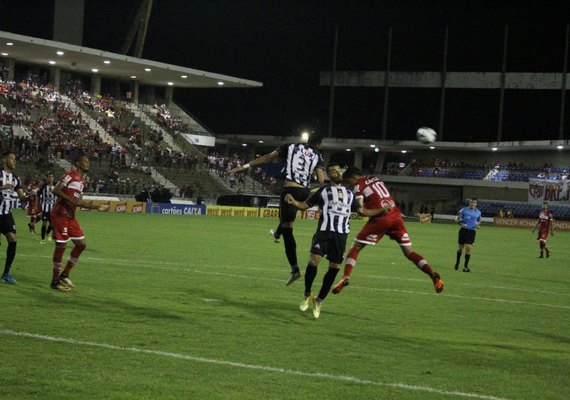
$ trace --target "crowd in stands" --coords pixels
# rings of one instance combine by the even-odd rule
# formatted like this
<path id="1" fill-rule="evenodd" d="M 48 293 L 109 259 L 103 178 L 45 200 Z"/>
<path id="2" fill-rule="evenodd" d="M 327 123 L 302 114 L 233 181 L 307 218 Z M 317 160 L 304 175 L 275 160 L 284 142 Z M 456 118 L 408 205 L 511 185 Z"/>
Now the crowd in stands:
<path id="1" fill-rule="evenodd" d="M 117 194 L 121 193 L 136 194 L 152 178 L 144 178 L 150 174 L 150 167 L 157 166 L 189 171 L 201 168 L 207 168 L 198 152 L 190 154 L 173 150 L 165 145 L 161 129 L 148 129 L 144 133 L 135 120 L 134 115 L 116 104 L 111 96 L 99 96 L 92 98 L 83 88 L 81 82 L 75 81 L 67 82 L 63 91 L 78 105 L 93 118 L 110 134 L 121 142 L 112 145 L 102 139 L 100 135 L 85 122 L 81 112 L 76 112 L 48 85 L 33 84 L 29 82 L 20 83 L 0 81 L 0 150 L 10 149 L 16 151 L 19 161 L 36 163 L 38 168 L 51 168 L 58 159 L 72 160 L 77 154 L 84 153 L 89 154 L 93 165 L 104 168 L 108 166 L 110 172 L 91 173 L 92 178 L 88 185 L 87 191 Z M 203 190 L 196 181 L 193 187 L 187 185 L 183 187 L 180 194 L 184 197 L 190 198 L 195 195 L 202 197 Z M 22 126 L 27 134 L 23 137 L 15 136 L 13 128 L 16 124 Z M 33 109 L 37 109 L 33 116 L 29 111 Z"/>
<path id="2" fill-rule="evenodd" d="M 524 202 L 510 202 L 487 200 L 479 200 L 478 205 L 483 217 L 516 218 L 521 218 L 536 219 L 541 209 L 542 205 L 541 203 L 536 204 Z M 570 220 L 570 206 L 559 204 L 553 204 L 551 203 L 548 208 L 553 212 L 555 220 L 564 221 Z"/>
<path id="3" fill-rule="evenodd" d="M 221 178 L 226 180 L 231 188 L 237 187 L 239 191 L 243 190 L 245 183 L 245 173 L 249 173 L 249 176 L 261 185 L 267 191 L 274 192 L 278 190 L 277 185 L 277 177 L 267 172 L 260 166 L 253 168 L 242 173 L 234 174 L 229 174 L 230 170 L 236 167 L 247 163 L 246 158 L 237 154 L 230 157 L 226 157 L 214 152 L 208 155 L 204 158 L 204 162 L 207 166 L 208 171 L 217 173 Z"/>
<path id="4" fill-rule="evenodd" d="M 563 180 L 568 179 L 568 171 L 570 168 L 556 167 L 549 163 L 541 166 L 528 166 L 521 163 L 510 162 L 504 165 L 495 163 L 491 164 L 486 162 L 471 163 L 436 158 L 428 162 L 421 160 L 413 160 L 410 164 L 400 163 L 389 163 L 385 172 L 389 175 L 398 175 L 402 174 L 412 176 L 469 179 L 483 180 L 516 181 L 527 181 L 531 178 L 558 180 Z"/>
<path id="5" fill-rule="evenodd" d="M 188 129 L 188 125 L 183 122 L 181 118 L 173 116 L 170 111 L 165 104 L 159 105 L 155 103 L 152 109 L 156 110 L 156 121 L 162 126 L 166 128 L 171 132 L 176 134 L 182 132 L 186 132 Z"/>

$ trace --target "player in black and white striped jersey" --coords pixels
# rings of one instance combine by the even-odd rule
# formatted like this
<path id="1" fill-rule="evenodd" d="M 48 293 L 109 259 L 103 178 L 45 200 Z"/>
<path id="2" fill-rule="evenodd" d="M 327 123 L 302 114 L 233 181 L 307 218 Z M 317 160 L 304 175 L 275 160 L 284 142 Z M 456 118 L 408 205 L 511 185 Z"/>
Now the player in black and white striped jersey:
<path id="1" fill-rule="evenodd" d="M 51 233 L 53 228 L 52 227 L 50 216 L 54 203 L 55 205 L 56 196 L 53 192 L 54 186 L 54 176 L 53 172 L 49 171 L 46 176 L 46 180 L 40 188 L 38 193 L 42 210 L 42 214 L 41 216 L 42 220 L 41 235 L 41 244 L 45 244 L 46 235 L 49 242 L 52 240 Z"/>
<path id="2" fill-rule="evenodd" d="M 306 268 L 305 277 L 305 291 L 300 306 L 300 311 L 307 311 L 310 300 L 313 305 L 313 314 L 315 318 L 319 317 L 322 303 L 328 294 L 341 265 L 344 259 L 347 238 L 350 231 L 350 218 L 352 210 L 360 215 L 370 217 L 380 215 L 391 208 L 369 209 L 362 208 L 356 200 L 354 193 L 349 189 L 342 185 L 342 170 L 338 164 L 331 164 L 326 168 L 331 184 L 322 186 L 306 200 L 301 202 L 296 200 L 290 195 L 286 196 L 285 201 L 294 207 L 304 210 L 317 205 L 321 212 L 316 233 L 313 236 L 309 261 Z M 317 297 L 312 294 L 312 285 L 317 273 L 317 268 L 321 260 L 326 255 L 329 262 L 329 268 L 323 278 L 323 282 Z"/>
<path id="3" fill-rule="evenodd" d="M 9 151 L 2 154 L 2 161 L 3 167 L 1 172 L 0 181 L 1 200 L 0 207 L 0 233 L 5 235 L 8 243 L 4 270 L 1 279 L 7 283 L 12 284 L 16 283 L 15 279 L 10 275 L 10 270 L 16 254 L 17 241 L 16 236 L 16 227 L 11 210 L 16 206 L 17 197 L 24 203 L 27 199 L 21 185 L 21 180 L 13 172 L 16 166 L 16 155 Z"/>
<path id="4" fill-rule="evenodd" d="M 284 284 L 289 285 L 302 276 L 297 262 L 296 243 L 293 233 L 293 227 L 297 212 L 296 208 L 285 201 L 285 197 L 289 194 L 297 201 L 304 201 L 309 197 L 310 193 L 309 187 L 314 174 L 319 185 L 324 184 L 324 166 L 322 154 L 319 150 L 323 139 L 319 133 L 313 132 L 309 136 L 307 143 L 286 143 L 278 147 L 272 152 L 264 155 L 242 166 L 237 167 L 229 171 L 230 174 L 240 172 L 252 167 L 271 162 L 280 157 L 284 165 L 283 170 L 285 181 L 280 197 L 280 221 L 279 228 L 283 237 L 285 251 L 291 270 L 290 276 Z"/>

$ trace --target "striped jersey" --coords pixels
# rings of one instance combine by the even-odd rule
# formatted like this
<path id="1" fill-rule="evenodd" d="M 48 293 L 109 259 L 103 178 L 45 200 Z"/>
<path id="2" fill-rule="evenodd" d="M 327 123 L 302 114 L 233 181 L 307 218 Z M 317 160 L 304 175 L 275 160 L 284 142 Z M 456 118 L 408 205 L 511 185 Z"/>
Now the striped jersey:
<path id="1" fill-rule="evenodd" d="M 312 147 L 306 144 L 296 143 L 298 144 L 289 143 L 279 146 L 276 150 L 280 155 L 284 163 L 283 171 L 285 179 L 295 182 L 308 188 L 316 168 L 324 168 L 324 164 L 322 154 Z"/>
<path id="2" fill-rule="evenodd" d="M 2 169 L 0 180 L 0 186 L 4 186 L 6 184 L 10 184 L 14 187 L 11 189 L 5 189 L 1 190 L 2 194 L 1 202 L 0 207 L 0 215 L 6 215 L 11 213 L 12 209 L 17 206 L 17 202 L 18 196 L 16 190 L 21 189 L 21 181 L 15 174 L 7 172 Z"/>
<path id="3" fill-rule="evenodd" d="M 44 183 L 40 188 L 38 193 L 41 204 L 42 212 L 50 212 L 52 209 L 56 199 L 56 195 L 53 193 L 54 185 L 49 185 L 48 183 Z"/>
<path id="4" fill-rule="evenodd" d="M 321 211 L 319 222 L 318 230 L 333 232 L 341 234 L 348 234 L 350 231 L 350 216 L 352 211 L 356 211 L 359 207 L 355 199 L 354 193 L 350 190 L 343 186 L 323 185 L 305 201 L 311 207 L 317 205 Z"/>

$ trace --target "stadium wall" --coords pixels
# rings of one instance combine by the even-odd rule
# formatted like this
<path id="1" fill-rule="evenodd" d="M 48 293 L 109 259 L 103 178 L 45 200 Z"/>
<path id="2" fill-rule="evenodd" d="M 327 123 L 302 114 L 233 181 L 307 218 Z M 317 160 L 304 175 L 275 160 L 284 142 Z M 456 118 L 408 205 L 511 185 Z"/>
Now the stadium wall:
<path id="1" fill-rule="evenodd" d="M 383 179 L 391 192 L 398 201 L 408 204 L 413 203 L 413 207 L 407 214 L 417 213 L 422 203 L 436 203 L 436 212 L 446 212 L 460 204 L 467 198 L 474 198 L 490 200 L 524 202 L 528 201 L 528 182 L 491 181 L 471 180 L 462 179 L 398 176 L 384 175 Z"/>
<path id="2" fill-rule="evenodd" d="M 547 164 L 551 164 L 556 167 L 570 168 L 570 161 L 568 151 L 555 150 L 551 151 L 538 150 L 532 151 L 523 151 L 493 152 L 485 151 L 429 150 L 415 150 L 409 154 L 410 158 L 425 162 L 429 162 L 438 158 L 441 160 L 448 160 L 452 162 L 463 162 L 467 164 L 478 164 L 493 165 L 497 164 L 506 165 L 513 162 L 519 165 L 530 167 L 536 166 L 537 167 Z"/>

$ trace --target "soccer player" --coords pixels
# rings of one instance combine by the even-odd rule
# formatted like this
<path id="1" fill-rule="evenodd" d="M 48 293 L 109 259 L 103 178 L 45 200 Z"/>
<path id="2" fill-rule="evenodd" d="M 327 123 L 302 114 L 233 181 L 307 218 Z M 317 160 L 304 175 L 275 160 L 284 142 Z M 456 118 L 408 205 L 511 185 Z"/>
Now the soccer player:
<path id="1" fill-rule="evenodd" d="M 291 194 L 294 199 L 301 202 L 307 199 L 310 194 L 309 186 L 314 173 L 320 186 L 324 183 L 323 157 L 319 150 L 322 143 L 322 137 L 319 133 L 311 132 L 307 143 L 284 143 L 272 152 L 264 155 L 244 165 L 232 169 L 229 173 L 241 172 L 249 168 L 270 162 L 279 157 L 284 161 L 284 170 L 285 182 L 280 197 L 279 227 L 283 240 L 286 254 L 291 270 L 290 276 L 284 284 L 289 285 L 302 276 L 297 263 L 296 241 L 293 235 L 293 227 L 297 212 L 297 208 L 285 201 L 286 194 Z"/>
<path id="2" fill-rule="evenodd" d="M 53 229 L 51 222 L 50 214 L 56 199 L 54 192 L 53 194 L 54 184 L 54 175 L 52 171 L 48 171 L 46 179 L 46 183 L 45 181 L 40 188 L 39 193 L 39 197 L 42 211 L 41 220 L 42 218 L 41 237 L 41 244 L 45 244 L 46 234 L 47 236 L 47 240 L 51 242 L 52 238 L 51 233 Z"/>
<path id="3" fill-rule="evenodd" d="M 3 166 L 0 179 L 0 188 L 2 195 L 0 206 L 0 233 L 5 235 L 8 243 L 4 270 L 1 279 L 9 284 L 15 284 L 16 280 L 10 275 L 10 270 L 16 255 L 17 242 L 15 221 L 13 220 L 12 210 L 15 204 L 14 194 L 24 203 L 28 200 L 21 186 L 21 181 L 13 172 L 16 166 L 16 155 L 10 151 L 2 153 L 2 162 Z"/>
<path id="4" fill-rule="evenodd" d="M 478 202 L 476 198 L 472 198 L 469 202 L 469 206 L 461 208 L 455 218 L 455 222 L 459 224 L 461 227 L 458 234 L 458 249 L 456 255 L 456 262 L 454 268 L 458 270 L 462 253 L 465 249 L 464 267 L 462 272 L 470 272 L 469 263 L 475 240 L 476 234 L 476 230 L 480 228 L 481 212 L 477 207 Z"/>
<path id="5" fill-rule="evenodd" d="M 27 214 L 30 220 L 28 224 L 29 231 L 34 234 L 36 233 L 35 227 L 37 222 L 39 222 L 41 215 L 41 209 L 40 202 L 38 197 L 38 193 L 40 185 L 38 181 L 34 180 L 30 185 L 28 185 L 27 191 L 28 195 Z"/>
<path id="6" fill-rule="evenodd" d="M 54 187 L 53 192 L 58 198 L 51 212 L 51 220 L 56 243 L 53 255 L 53 267 L 51 288 L 60 291 L 68 291 L 75 287 L 69 276 L 70 272 L 77 262 L 79 257 L 86 247 L 85 236 L 79 224 L 75 218 L 75 211 L 77 207 L 92 209 L 100 211 L 108 211 L 109 205 L 105 204 L 97 205 L 82 199 L 83 190 L 86 183 L 84 178 L 90 167 L 90 163 L 87 155 L 81 155 L 74 162 L 76 169 L 66 173 Z M 74 246 L 64 270 L 61 273 L 61 264 L 68 240 L 73 242 Z"/>
<path id="7" fill-rule="evenodd" d="M 300 311 L 306 311 L 311 301 L 313 305 L 313 317 L 319 318 L 322 303 L 328 294 L 344 258 L 347 238 L 350 228 L 349 222 L 351 211 L 355 211 L 364 216 L 375 216 L 390 211 L 382 209 L 374 210 L 364 209 L 357 203 L 353 192 L 342 185 L 342 172 L 339 164 L 330 164 L 327 168 L 327 173 L 332 184 L 322 186 L 306 200 L 301 202 L 295 200 L 291 194 L 287 194 L 285 198 L 286 202 L 302 210 L 318 205 L 321 213 L 316 232 L 312 240 L 310 256 L 305 273 L 305 291 L 300 306 Z M 326 255 L 329 262 L 329 268 L 324 276 L 321 288 L 317 297 L 312 294 L 312 285 L 317 273 L 317 268 L 321 260 Z"/>
<path id="8" fill-rule="evenodd" d="M 547 245 L 547 240 L 549 233 L 554 236 L 553 228 L 554 222 L 554 218 L 552 212 L 548 209 L 549 207 L 547 202 L 543 202 L 542 209 L 539 213 L 538 218 L 536 225 L 531 229 L 533 234 L 537 227 L 539 228 L 537 239 L 539 242 L 540 254 L 538 258 L 544 258 L 544 252 L 546 252 L 546 258 L 550 257 L 550 251 Z"/>
<path id="9" fill-rule="evenodd" d="M 412 262 L 423 272 L 429 276 L 437 293 L 441 293 L 444 288 L 444 283 L 439 274 L 433 270 L 424 257 L 413 250 L 412 243 L 403 220 L 400 209 L 396 206 L 393 198 L 382 180 L 375 176 L 363 176 L 360 170 L 355 167 L 349 167 L 343 174 L 344 181 L 353 188 L 358 202 L 368 209 L 390 208 L 390 211 L 379 216 L 371 217 L 357 235 L 347 257 L 344 269 L 344 277 L 333 287 L 332 294 L 338 294 L 344 287 L 348 286 L 351 273 L 356 263 L 360 251 L 368 244 L 374 245 L 380 241 L 385 234 L 399 244 L 404 256 Z"/>

